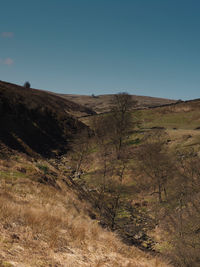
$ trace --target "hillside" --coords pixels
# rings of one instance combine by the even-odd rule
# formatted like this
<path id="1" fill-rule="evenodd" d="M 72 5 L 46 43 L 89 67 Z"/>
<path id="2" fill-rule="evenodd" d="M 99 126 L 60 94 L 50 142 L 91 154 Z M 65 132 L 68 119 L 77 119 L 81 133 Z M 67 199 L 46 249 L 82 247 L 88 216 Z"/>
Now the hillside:
<path id="1" fill-rule="evenodd" d="M 1 126 L 0 133 L 0 139 L 1 145 L 5 145 L 9 148 L 25 152 L 31 155 L 35 153 L 48 156 L 58 154 L 67 150 L 69 146 L 69 143 L 73 135 L 86 127 L 72 115 L 77 115 L 94 114 L 94 112 L 77 104 L 47 92 L 33 89 L 29 89 L 13 84 L 0 81 L 0 122 Z"/>
<path id="2" fill-rule="evenodd" d="M 147 254 L 132 246 L 127 246 L 123 244 L 115 234 L 105 229 L 102 229 L 97 220 L 91 220 L 89 214 L 92 210 L 91 205 L 84 200 L 78 198 L 77 192 L 70 181 L 64 173 L 53 162 L 44 160 L 34 160 L 19 153 L 16 154 L 6 159 L 0 159 L 0 266 L 5 267 L 44 267 L 48 266 L 67 267 L 77 267 L 81 266 L 90 267 L 159 267 L 169 267 L 171 266 L 157 257 Z M 41 177 L 46 177 L 46 182 L 41 182 Z M 47 182 L 47 177 L 52 183 Z"/>
<path id="3" fill-rule="evenodd" d="M 196 99 L 194 100 L 184 101 L 176 103 L 177 104 L 167 106 L 159 107 L 147 110 L 135 111 L 135 115 L 141 117 L 144 123 L 144 127 L 161 126 L 168 128 L 172 128 L 175 127 L 185 129 L 189 129 L 193 130 L 199 127 L 200 125 L 199 117 L 200 113 L 199 111 L 200 109 L 200 99 Z"/>
<path id="4" fill-rule="evenodd" d="M 169 147 L 175 150 L 191 151 L 191 153 L 199 153 L 200 147 L 200 135 L 199 131 L 200 127 L 200 99 L 197 99 L 178 103 L 174 105 L 167 106 L 144 110 L 135 110 L 133 113 L 133 117 L 140 120 L 140 126 L 142 131 L 149 131 L 155 129 L 160 129 L 166 132 L 168 136 L 168 143 Z"/>
<path id="5" fill-rule="evenodd" d="M 117 158 L 113 165 L 112 143 L 119 137 L 112 130 L 115 126 L 115 114 L 104 114 L 98 116 L 82 118 L 82 121 L 94 129 L 96 133 L 96 141 L 99 145 L 93 148 L 93 155 L 88 156 L 91 160 L 82 164 L 83 174 L 81 178 L 81 182 L 94 190 L 94 196 L 101 207 L 101 217 L 106 220 L 105 213 L 109 213 L 113 206 L 113 197 L 120 197 L 120 202 L 115 219 L 115 228 L 121 236 L 129 239 L 134 244 L 139 243 L 144 247 L 153 248 L 162 254 L 166 255 L 172 259 L 176 266 L 190 266 L 195 267 L 199 266 L 200 218 L 199 208 L 200 202 L 199 194 L 200 172 L 200 100 L 196 99 L 165 106 L 145 109 L 133 110 L 128 115 L 131 128 L 127 129 L 127 133 L 124 137 L 122 159 Z M 112 184 L 112 176 L 114 185 L 118 180 L 119 192 Z M 101 201 L 103 194 L 105 201 Z"/>
<path id="6" fill-rule="evenodd" d="M 61 267 L 70 266 L 113 267 L 117 266 L 132 267 L 141 267 L 172 266 L 163 259 L 155 255 L 145 247 L 147 242 L 141 246 L 141 240 L 137 245 L 145 250 L 145 253 L 133 245 L 116 230 L 115 234 L 109 226 L 109 216 L 103 220 L 95 206 L 97 191 L 93 194 L 92 188 L 81 182 L 81 179 L 76 180 L 77 168 L 86 160 L 88 165 L 93 162 L 90 158 L 96 155 L 95 149 L 91 146 L 93 138 L 88 138 L 88 127 L 72 115 L 82 116 L 96 114 L 91 110 L 48 92 L 26 88 L 12 84 L 0 82 L 0 121 L 1 125 L 0 134 L 0 266 L 19 266 L 24 267 L 31 266 L 56 266 Z M 85 150 L 89 151 L 86 157 Z M 91 141 L 90 145 L 86 144 Z"/>
<path id="7" fill-rule="evenodd" d="M 194 242 L 199 242 L 196 233 L 199 228 L 199 213 L 189 205 L 199 205 L 199 164 L 200 141 L 199 137 L 200 119 L 200 99 L 144 108 L 135 108 L 126 114 L 127 122 L 122 132 L 117 127 L 124 125 L 117 121 L 124 117 L 119 115 L 120 110 L 94 117 L 98 112 L 106 112 L 108 105 L 99 109 L 98 104 L 94 107 L 95 111 L 49 92 L 21 87 L 16 85 L 0 82 L 0 121 L 1 125 L 0 136 L 0 241 L 0 266 L 43 266 L 47 263 L 51 266 L 138 266 L 170 266 L 169 261 L 184 266 L 185 259 L 196 267 L 199 255 Z M 184 199 L 190 208 L 188 212 L 184 210 L 185 221 L 181 223 L 190 232 L 184 232 L 184 246 L 180 234 L 180 220 L 176 216 L 179 205 L 179 188 L 180 180 L 186 193 L 193 196 Z M 157 186 L 154 174 L 158 170 L 164 173 L 164 184 L 167 194 L 161 193 L 161 202 L 153 191 Z M 120 155 L 116 144 L 122 138 Z M 189 174 L 195 170 L 194 180 Z M 190 218 L 194 224 L 190 226 Z M 182 177 L 188 177 L 186 182 Z M 171 227 L 167 229 L 166 223 Z"/>
<path id="8" fill-rule="evenodd" d="M 59 96 L 74 102 L 82 105 L 93 110 L 97 113 L 102 113 L 110 111 L 111 102 L 113 98 L 113 95 L 99 95 L 95 96 L 81 95 L 63 94 L 59 94 Z M 132 95 L 132 99 L 138 102 L 137 103 L 134 107 L 135 108 L 146 108 L 150 107 L 166 105 L 167 104 L 176 103 L 176 100 L 166 99 L 153 97 L 143 96 Z"/>

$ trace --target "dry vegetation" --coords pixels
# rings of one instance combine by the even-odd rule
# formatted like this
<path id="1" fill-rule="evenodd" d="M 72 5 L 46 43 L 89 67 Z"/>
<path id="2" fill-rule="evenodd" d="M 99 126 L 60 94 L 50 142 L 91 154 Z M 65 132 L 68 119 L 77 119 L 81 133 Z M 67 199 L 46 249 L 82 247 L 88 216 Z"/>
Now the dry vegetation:
<path id="1" fill-rule="evenodd" d="M 0 122 L 1 126 L 0 137 L 0 144 L 3 143 L 8 147 L 28 154 L 34 156 L 38 154 L 45 156 L 51 157 L 69 150 L 69 142 L 73 135 L 85 127 L 78 119 L 73 116 L 76 112 L 83 115 L 94 114 L 94 112 L 77 104 L 47 92 L 29 88 L 26 88 L 0 81 Z"/>
<path id="2" fill-rule="evenodd" d="M 197 267 L 200 261 L 199 210 L 199 195 L 200 167 L 199 151 L 200 147 L 199 134 L 199 100 L 169 106 L 146 110 L 135 111 L 126 115 L 132 115 L 135 131 L 125 131 L 121 136 L 117 134 L 123 132 L 120 128 L 123 123 L 119 123 L 117 131 L 113 112 L 103 116 L 98 116 L 94 119 L 87 118 L 87 124 L 94 129 L 96 135 L 98 146 L 94 151 L 96 163 L 89 169 L 85 168 L 86 175 L 81 175 L 87 186 L 95 188 L 95 195 L 100 196 L 96 201 L 100 206 L 100 216 L 105 220 L 105 214 L 107 210 L 115 216 L 115 228 L 111 223 L 113 218 L 108 219 L 109 215 L 107 215 L 107 223 L 113 229 L 117 230 L 123 238 L 127 239 L 136 245 L 140 244 L 149 249 L 153 248 L 163 254 L 168 255 L 176 266 Z M 116 143 L 121 140 L 121 151 L 126 151 L 126 160 L 123 156 L 112 165 Z M 118 180 L 116 175 L 120 174 L 120 166 L 126 166 L 122 175 Z M 149 240 L 147 236 L 153 236 L 154 243 Z M 92 166 L 92 156 L 89 161 Z M 112 203 L 116 199 L 117 205 Z M 95 129 L 99 126 L 100 132 Z M 112 178 L 115 185 L 113 188 Z M 111 118 L 108 124 L 109 115 Z"/>
<path id="3" fill-rule="evenodd" d="M 96 95 L 98 96 L 92 95 L 91 96 L 85 95 L 80 95 L 60 94 L 61 97 L 74 102 L 91 109 L 95 111 L 97 114 L 102 113 L 109 112 L 111 109 L 111 103 L 114 95 Z M 141 96 L 132 95 L 132 99 L 138 103 L 132 107 L 134 107 L 145 108 L 155 106 L 159 106 L 173 103 L 177 102 L 174 100 L 166 99 L 153 97 Z"/>
<path id="4" fill-rule="evenodd" d="M 90 205 L 85 202 L 80 201 L 71 189 L 69 188 L 58 178 L 56 183 L 62 190 L 46 184 L 39 183 L 36 179 L 44 171 L 36 166 L 45 166 L 52 172 L 58 172 L 50 164 L 44 161 L 37 163 L 18 155 L 17 157 L 5 161 L 1 159 L 0 166 L 1 170 L 0 183 L 0 258 L 1 266 L 90 266 L 136 266 L 140 267 L 161 266 L 170 266 L 160 260 L 144 253 L 133 247 L 126 246 L 119 240 L 115 234 L 101 228 L 96 220 L 91 220 L 87 215 Z"/>
<path id="5" fill-rule="evenodd" d="M 96 108 L 97 114 L 110 110 L 112 112 L 82 119 L 91 129 L 69 115 L 76 111 L 77 105 L 64 100 L 60 97 L 40 91 L 20 87 L 0 82 L 2 96 L 0 104 L 1 123 L 5 125 L 0 134 L 0 266 L 127 266 L 169 266 L 164 259 L 155 257 L 155 255 L 164 256 L 176 266 L 187 267 L 198 267 L 200 262 L 200 226 L 199 222 L 200 216 L 199 203 L 200 169 L 199 100 L 158 108 L 132 111 L 132 107 L 137 103 L 128 94 L 124 93 L 113 96 L 70 97 Z M 143 98 L 143 105 L 160 104 L 159 99 Z M 42 104 L 46 96 L 48 96 L 44 110 Z M 27 154 L 17 153 L 14 148 Z M 67 150 L 63 147 L 67 140 Z"/>

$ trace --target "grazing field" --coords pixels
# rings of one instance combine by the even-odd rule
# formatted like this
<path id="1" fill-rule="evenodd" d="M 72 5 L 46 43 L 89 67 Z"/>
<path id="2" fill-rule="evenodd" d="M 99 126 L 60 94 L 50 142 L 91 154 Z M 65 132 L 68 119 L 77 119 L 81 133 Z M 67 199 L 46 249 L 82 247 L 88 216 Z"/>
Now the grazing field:
<path id="1" fill-rule="evenodd" d="M 89 96 L 90 95 L 78 95 L 62 94 L 58 96 L 60 96 L 65 99 L 69 100 L 93 110 L 98 114 L 108 112 L 110 111 L 111 107 L 112 100 L 114 95 L 96 95 L 98 96 L 93 95 Z M 137 108 L 144 108 L 149 107 L 158 106 L 175 103 L 176 101 L 177 100 L 166 99 L 153 97 L 132 95 L 132 100 L 136 101 L 135 105 L 132 107 Z"/>

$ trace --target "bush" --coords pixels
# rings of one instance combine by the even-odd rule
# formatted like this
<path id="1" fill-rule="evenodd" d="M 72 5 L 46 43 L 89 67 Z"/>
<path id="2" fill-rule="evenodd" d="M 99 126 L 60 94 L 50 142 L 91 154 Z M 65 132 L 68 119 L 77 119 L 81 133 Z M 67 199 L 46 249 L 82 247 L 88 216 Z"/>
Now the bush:
<path id="1" fill-rule="evenodd" d="M 26 88 L 30 88 L 31 86 L 31 85 L 27 80 L 24 84 L 25 89 Z"/>

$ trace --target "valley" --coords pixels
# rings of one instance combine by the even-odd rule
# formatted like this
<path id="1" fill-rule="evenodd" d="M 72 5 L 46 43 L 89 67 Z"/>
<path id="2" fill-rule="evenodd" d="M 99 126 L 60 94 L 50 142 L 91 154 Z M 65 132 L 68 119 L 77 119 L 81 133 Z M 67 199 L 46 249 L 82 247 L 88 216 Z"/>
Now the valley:
<path id="1" fill-rule="evenodd" d="M 35 89 L 26 89 L 17 85 L 0 82 L 0 120 L 1 124 L 0 137 L 0 260 L 1 266 L 120 266 L 128 267 L 185 266 L 199 266 L 199 188 L 200 138 L 199 134 L 200 122 L 200 100 L 178 102 L 169 100 L 130 96 L 125 93 L 110 96 L 66 97 Z"/>

